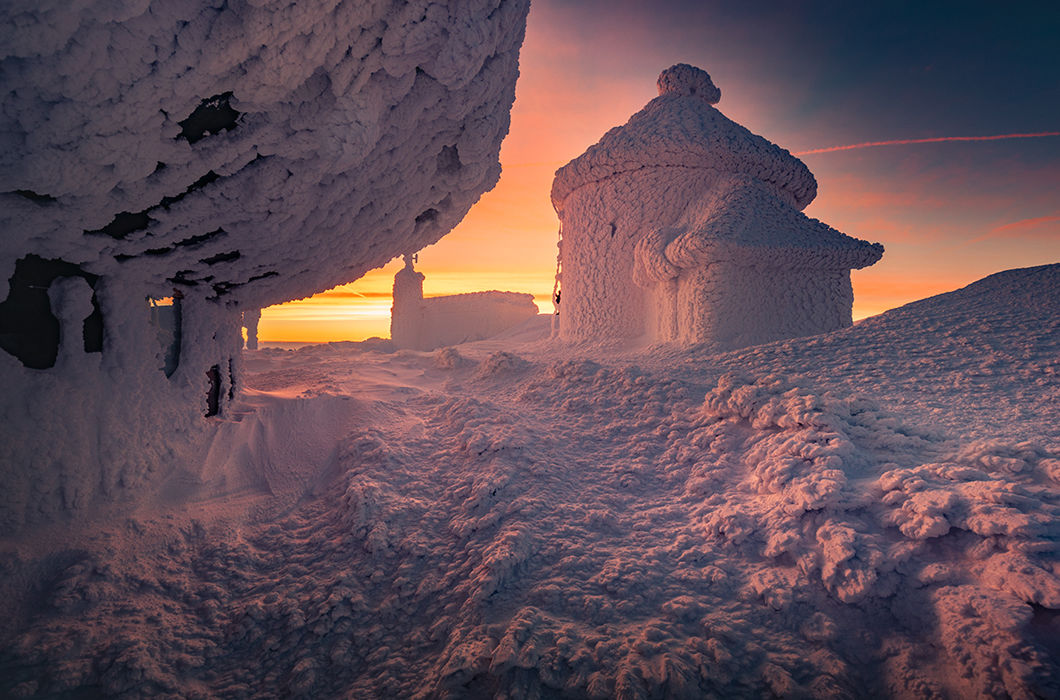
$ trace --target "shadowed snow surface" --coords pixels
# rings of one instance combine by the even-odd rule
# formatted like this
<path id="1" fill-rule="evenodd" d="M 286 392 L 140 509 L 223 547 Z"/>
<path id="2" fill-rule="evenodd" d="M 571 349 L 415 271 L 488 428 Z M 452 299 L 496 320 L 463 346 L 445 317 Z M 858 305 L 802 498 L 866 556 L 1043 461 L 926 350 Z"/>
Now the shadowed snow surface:
<path id="1" fill-rule="evenodd" d="M 0 695 L 113 694 L 194 697 L 884 697 L 1055 696 L 1060 693 L 1057 548 L 1060 489 L 1060 265 L 1002 272 L 959 291 L 915 303 L 835 333 L 719 354 L 709 347 L 625 349 L 562 345 L 542 338 L 540 322 L 506 338 L 421 354 L 365 344 L 334 344 L 295 351 L 263 350 L 247 356 L 250 385 L 230 420 L 219 423 L 211 451 L 121 518 L 107 513 L 72 534 L 59 524 L 4 540 Z"/>

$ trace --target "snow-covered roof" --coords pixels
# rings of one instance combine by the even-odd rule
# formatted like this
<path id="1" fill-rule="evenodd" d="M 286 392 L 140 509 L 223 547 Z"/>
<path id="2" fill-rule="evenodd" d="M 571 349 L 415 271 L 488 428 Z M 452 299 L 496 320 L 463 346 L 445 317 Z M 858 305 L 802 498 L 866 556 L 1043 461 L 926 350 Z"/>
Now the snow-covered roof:
<path id="1" fill-rule="evenodd" d="M 552 190 L 552 202 L 558 210 L 570 193 L 584 185 L 647 166 L 670 166 L 712 168 L 724 172 L 749 175 L 773 185 L 801 210 L 816 197 L 816 180 L 805 164 L 785 150 L 730 120 L 713 107 L 720 100 L 720 92 L 705 71 L 686 64 L 677 64 L 661 73 L 658 80 L 659 96 L 651 101 L 624 125 L 610 130 L 583 154 L 557 171 Z"/>
<path id="2" fill-rule="evenodd" d="M 795 269 L 839 270 L 859 269 L 878 262 L 884 251 L 883 246 L 849 236 L 792 208 L 780 200 L 769 187 L 749 177 L 741 177 L 730 180 L 691 205 L 684 219 L 676 225 L 648 231 L 636 246 L 634 279 L 644 285 L 678 276 L 679 270 L 724 261 L 750 265 Z"/>

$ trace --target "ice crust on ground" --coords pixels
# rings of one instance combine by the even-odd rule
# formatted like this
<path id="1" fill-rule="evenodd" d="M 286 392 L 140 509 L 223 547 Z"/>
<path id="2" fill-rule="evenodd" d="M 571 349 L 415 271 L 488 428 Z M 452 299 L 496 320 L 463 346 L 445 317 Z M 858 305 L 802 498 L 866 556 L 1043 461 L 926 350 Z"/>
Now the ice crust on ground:
<path id="1" fill-rule="evenodd" d="M 882 246 L 851 237 L 801 213 L 816 195 L 817 183 L 806 166 L 788 152 L 730 120 L 714 107 L 721 95 L 705 71 L 683 63 L 664 70 L 658 80 L 659 96 L 556 173 L 551 198 L 561 222 L 559 282 L 562 286 L 561 335 L 570 340 L 646 337 L 655 342 L 695 343 L 709 341 L 729 349 L 835 330 L 850 325 L 853 296 L 849 272 L 876 263 L 884 252 Z"/>
<path id="2" fill-rule="evenodd" d="M 294 4 L 283 0 L 88 0 L 73 3 L 17 1 L 0 5 L 0 281 L 0 338 L 0 425 L 0 533 L 68 515 L 96 502 L 129 497 L 154 479 L 159 464 L 190 446 L 202 430 L 203 414 L 225 415 L 240 385 L 241 314 L 325 290 L 440 239 L 499 178 L 499 148 L 508 126 L 529 0 L 470 0 L 454 3 L 340 0 Z M 149 301 L 181 296 L 177 332 L 163 342 Z M 85 280 L 75 296 L 44 291 L 71 278 Z"/>
<path id="3" fill-rule="evenodd" d="M 128 518 L 98 521 L 72 537 L 47 530 L 4 540 L 0 693 L 16 696 L 102 692 L 135 696 L 262 697 L 275 695 L 385 697 L 1052 697 L 1060 693 L 1060 415 L 1060 265 L 1003 272 L 958 291 L 911 304 L 834 333 L 723 353 L 709 345 L 628 350 L 537 341 L 473 343 L 432 353 L 382 352 L 352 344 L 253 353 L 247 360 L 251 385 L 235 416 L 218 425 L 215 446 L 230 446 L 198 460 Z"/>

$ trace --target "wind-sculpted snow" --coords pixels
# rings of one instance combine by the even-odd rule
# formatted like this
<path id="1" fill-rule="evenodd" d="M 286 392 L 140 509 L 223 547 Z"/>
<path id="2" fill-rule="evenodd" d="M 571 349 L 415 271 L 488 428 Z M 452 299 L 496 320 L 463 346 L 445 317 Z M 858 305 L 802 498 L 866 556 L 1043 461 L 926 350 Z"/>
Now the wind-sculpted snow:
<path id="1" fill-rule="evenodd" d="M 645 288 L 654 283 L 676 278 L 685 270 L 723 262 L 736 263 L 750 267 L 764 265 L 777 270 L 847 270 L 865 267 L 880 260 L 883 246 L 851 238 L 814 219 L 809 219 L 781 201 L 766 187 L 745 176 L 726 179 L 686 211 L 679 222 L 672 227 L 652 230 L 637 242 L 633 274 L 634 281 Z M 820 250 L 827 246 L 827 254 Z"/>
<path id="2" fill-rule="evenodd" d="M 707 344 L 692 353 L 660 346 L 653 349 L 663 362 L 681 362 L 690 372 L 739 371 L 748 365 L 811 383 L 816 386 L 866 396 L 886 395 L 893 411 L 919 425 L 929 425 L 968 441 L 996 437 L 999 426 L 1005 426 L 1013 440 L 1044 439 L 1060 445 L 1060 422 L 1055 421 L 1054 393 L 1060 383 L 1060 264 L 996 273 L 965 288 L 910 304 L 860 322 L 856 327 L 812 338 L 773 343 L 719 355 Z M 925 397 L 924 386 L 937 387 L 936 394 L 962 397 L 961 411 L 954 411 L 947 400 Z"/>
<path id="3" fill-rule="evenodd" d="M 132 695 L 430 697 L 1051 697 L 1060 693 L 1060 575 L 1057 552 L 1060 493 L 1059 385 L 1049 378 L 1056 361 L 1057 266 L 1016 271 L 910 306 L 836 334 L 716 355 L 704 348 L 590 359 L 549 341 L 514 346 L 495 341 L 426 353 L 384 353 L 353 345 L 259 352 L 250 359 L 252 384 L 241 419 L 224 424 L 215 445 L 230 445 L 290 423 L 302 438 L 274 449 L 302 475 L 215 498 L 220 461 L 203 466 L 201 490 L 167 495 L 129 520 L 99 526 L 59 549 L 4 549 L 7 618 L 0 661 L 0 693 L 17 696 L 98 690 Z M 962 382 L 990 343 L 1000 348 L 971 393 Z M 225 452 L 227 478 L 252 472 L 258 457 Z M 1037 392 L 1036 416 L 1007 414 L 1003 401 Z M 907 353 L 931 359 L 936 370 L 903 361 Z M 993 423 L 977 416 L 1001 405 Z M 886 357 L 891 381 L 879 378 Z"/>
<path id="4" fill-rule="evenodd" d="M 224 416 L 241 386 L 240 313 L 320 292 L 439 240 L 499 178 L 498 148 L 508 129 L 528 0 L 475 0 L 457 3 L 339 0 L 293 4 L 285 1 L 115 0 L 37 3 L 18 0 L 0 6 L 0 222 L 4 232 L 0 252 L 0 301 L 1 475 L 0 532 L 129 496 L 154 477 L 161 459 L 183 450 L 203 426 L 202 416 Z M 81 278 L 77 294 L 48 294 L 48 286 Z M 175 301 L 160 310 L 147 299 Z"/>

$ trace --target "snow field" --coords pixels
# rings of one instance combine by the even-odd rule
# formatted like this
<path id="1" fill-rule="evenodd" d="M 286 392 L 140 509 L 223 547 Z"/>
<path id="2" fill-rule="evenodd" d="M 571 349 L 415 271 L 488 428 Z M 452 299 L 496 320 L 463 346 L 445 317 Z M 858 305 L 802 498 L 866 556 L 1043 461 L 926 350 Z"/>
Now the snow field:
<path id="1" fill-rule="evenodd" d="M 296 424 L 309 440 L 292 440 L 283 462 L 292 477 L 267 488 L 255 481 L 219 497 L 206 486 L 253 463 L 210 458 L 189 465 L 184 480 L 125 520 L 98 523 L 60 544 L 7 542 L 4 581 L 35 581 L 34 605 L 15 595 L 0 668 L 5 694 L 58 693 L 93 687 L 133 695 L 214 696 L 559 697 L 883 697 L 1052 696 L 1058 692 L 1060 443 L 1056 417 L 1060 265 L 1001 273 L 957 292 L 918 302 L 836 333 L 720 354 L 710 347 L 632 349 L 609 355 L 552 341 L 488 341 L 434 352 L 382 352 L 349 344 L 249 354 L 250 394 L 240 403 L 246 415 L 219 427 L 218 445 L 257 419 L 270 431 Z M 317 429 L 325 413 L 340 417 Z"/>

